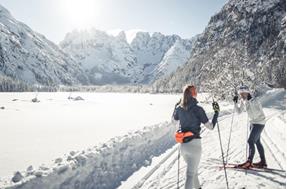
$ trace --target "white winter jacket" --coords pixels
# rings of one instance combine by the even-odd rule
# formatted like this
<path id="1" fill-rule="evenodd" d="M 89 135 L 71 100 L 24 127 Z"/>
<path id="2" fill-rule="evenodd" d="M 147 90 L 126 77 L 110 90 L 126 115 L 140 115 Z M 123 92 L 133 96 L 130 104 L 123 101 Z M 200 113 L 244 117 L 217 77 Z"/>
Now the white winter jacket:
<path id="1" fill-rule="evenodd" d="M 264 113 L 261 105 L 258 101 L 257 99 L 253 98 L 249 99 L 251 100 L 246 100 L 245 102 L 245 106 L 249 119 L 250 123 L 253 124 L 260 124 L 264 125 L 266 122 L 265 118 L 265 114 Z M 237 103 L 235 103 L 235 109 L 237 113 L 240 113 L 244 111 L 244 102 L 241 100 L 239 108 Z"/>

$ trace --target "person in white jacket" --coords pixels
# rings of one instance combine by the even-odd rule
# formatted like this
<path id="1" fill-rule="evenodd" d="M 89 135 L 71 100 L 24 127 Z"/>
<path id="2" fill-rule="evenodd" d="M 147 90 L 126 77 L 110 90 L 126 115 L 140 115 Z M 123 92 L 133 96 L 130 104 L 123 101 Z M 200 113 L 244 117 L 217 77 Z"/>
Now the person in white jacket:
<path id="1" fill-rule="evenodd" d="M 264 148 L 260 140 L 261 134 L 265 126 L 266 121 L 265 119 L 265 115 L 264 113 L 261 105 L 256 98 L 252 97 L 252 96 L 248 87 L 244 85 L 240 86 L 240 87 L 238 92 L 241 98 L 240 104 L 238 107 L 238 96 L 234 96 L 233 100 L 235 104 L 235 109 L 237 113 L 240 113 L 244 111 L 244 107 L 247 112 L 250 124 L 250 127 L 251 131 L 248 139 L 249 149 L 249 155 L 247 161 L 237 166 L 243 168 L 247 168 L 254 167 L 263 168 L 267 167 L 267 165 L 265 157 Z M 257 163 L 253 163 L 253 159 L 255 154 L 255 144 L 256 146 L 261 160 Z"/>

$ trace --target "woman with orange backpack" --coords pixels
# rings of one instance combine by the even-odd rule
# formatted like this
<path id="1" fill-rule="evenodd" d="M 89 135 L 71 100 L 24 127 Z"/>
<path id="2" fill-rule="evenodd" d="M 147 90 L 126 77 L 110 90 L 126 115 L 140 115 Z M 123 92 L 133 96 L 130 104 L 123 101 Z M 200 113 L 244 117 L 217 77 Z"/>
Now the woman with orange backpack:
<path id="1" fill-rule="evenodd" d="M 183 91 L 183 97 L 173 113 L 173 117 L 175 120 L 179 120 L 180 128 L 176 134 L 176 138 L 177 142 L 181 143 L 180 148 L 181 153 L 187 165 L 185 189 L 197 188 L 197 189 L 201 188 L 200 183 L 198 177 L 198 166 L 200 161 L 202 149 L 201 146 L 201 135 L 200 137 L 201 124 L 204 124 L 205 127 L 212 130 L 217 122 L 218 115 L 220 110 L 219 106 L 217 102 L 213 102 L 212 105 L 215 112 L 211 123 L 209 121 L 203 108 L 197 105 L 198 101 L 196 100 L 197 96 L 197 91 L 195 85 L 187 85 Z"/>

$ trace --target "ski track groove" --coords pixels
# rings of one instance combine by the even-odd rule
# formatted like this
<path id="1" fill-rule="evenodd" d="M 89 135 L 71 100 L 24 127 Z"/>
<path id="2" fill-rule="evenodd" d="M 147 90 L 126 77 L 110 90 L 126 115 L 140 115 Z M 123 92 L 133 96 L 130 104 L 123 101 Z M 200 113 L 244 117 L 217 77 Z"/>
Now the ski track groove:
<path id="1" fill-rule="evenodd" d="M 286 159 L 285 154 L 283 151 L 278 148 L 278 146 L 271 138 L 267 133 L 264 129 L 263 134 L 266 138 L 266 139 L 270 141 L 270 144 L 273 145 L 271 146 L 275 148 L 279 155 L 280 154 L 281 155 L 283 160 L 285 160 Z"/>
<path id="2" fill-rule="evenodd" d="M 274 140 L 273 141 L 271 136 L 270 138 L 270 136 L 266 130 L 267 129 L 264 129 L 263 134 L 267 139 L 268 140 L 269 140 L 271 145 L 273 146 L 271 147 L 277 148 L 275 149 L 279 152 L 280 156 L 281 154 L 283 158 L 281 158 L 285 160 L 286 158 L 285 154 L 278 146 Z"/>
<path id="3" fill-rule="evenodd" d="M 284 170 L 285 165 L 282 165 L 280 160 L 278 160 L 278 158 L 282 159 L 283 160 L 285 160 L 285 153 L 281 151 L 278 147 L 278 146 L 271 138 L 267 133 L 265 129 L 264 129 L 263 133 L 264 137 L 261 137 L 262 141 L 265 145 L 269 151 L 271 155 L 274 159 L 275 161 L 282 170 Z M 274 113 L 274 114 L 269 115 L 269 119 L 267 121 L 273 118 L 277 117 L 278 113 Z M 279 154 L 283 157 L 280 158 L 281 157 L 277 157 L 276 158 L 276 154 L 278 156 Z M 271 149 L 273 149 L 275 148 L 277 152 L 275 152 Z M 280 114 L 283 112 L 279 112 Z M 267 142 L 268 141 L 270 142 Z"/>
<path id="4" fill-rule="evenodd" d="M 272 157 L 273 157 L 275 161 L 282 170 L 284 170 L 284 169 L 280 162 L 276 157 L 271 149 L 270 145 L 266 142 L 266 141 L 262 136 L 262 140 L 265 145 L 269 151 Z"/>
<path id="5" fill-rule="evenodd" d="M 178 157 L 174 158 L 171 162 L 170 164 L 169 162 L 169 165 L 165 167 L 164 168 L 157 177 L 158 177 L 158 181 L 157 179 L 156 184 L 159 184 L 161 182 L 161 178 L 162 178 L 169 172 L 166 170 L 170 170 L 173 166 L 175 166 L 176 163 L 178 159 Z"/>

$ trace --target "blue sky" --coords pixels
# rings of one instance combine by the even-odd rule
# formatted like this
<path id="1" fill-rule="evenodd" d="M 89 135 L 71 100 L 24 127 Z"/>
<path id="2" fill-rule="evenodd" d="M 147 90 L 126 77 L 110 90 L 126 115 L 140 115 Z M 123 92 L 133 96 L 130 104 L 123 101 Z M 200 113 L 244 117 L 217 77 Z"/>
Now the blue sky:
<path id="1" fill-rule="evenodd" d="M 87 29 L 93 27 L 97 29 L 108 31 L 109 30 L 131 30 L 136 29 L 151 32 L 160 32 L 164 34 L 177 34 L 184 38 L 189 38 L 202 32 L 207 24 L 211 16 L 220 10 L 227 0 L 0 0 L 0 4 L 7 8 L 15 18 L 25 23 L 34 30 L 45 35 L 49 39 L 57 43 L 63 39 L 66 33 L 76 29 Z"/>

